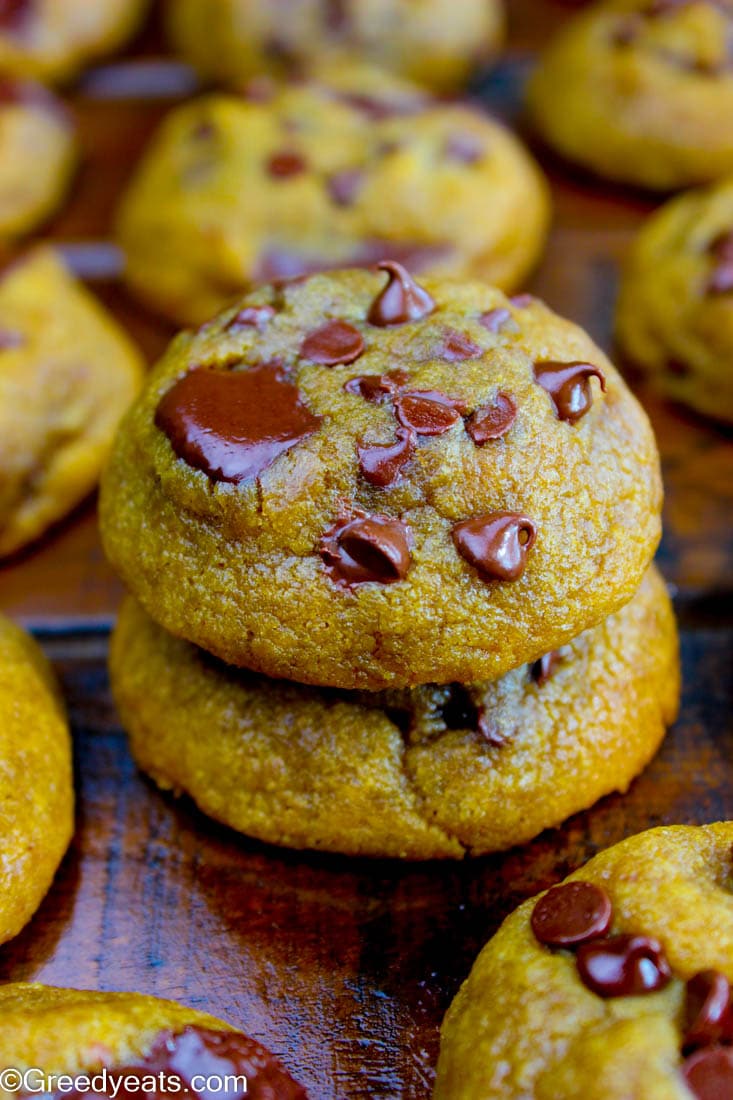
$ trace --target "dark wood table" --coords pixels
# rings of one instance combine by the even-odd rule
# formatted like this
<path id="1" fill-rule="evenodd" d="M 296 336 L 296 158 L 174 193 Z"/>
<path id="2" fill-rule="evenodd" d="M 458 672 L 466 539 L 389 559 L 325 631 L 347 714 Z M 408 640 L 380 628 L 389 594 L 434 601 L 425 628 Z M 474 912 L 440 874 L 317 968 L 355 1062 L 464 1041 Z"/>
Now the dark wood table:
<path id="1" fill-rule="evenodd" d="M 625 796 L 612 796 L 520 850 L 463 864 L 405 865 L 284 852 L 248 841 L 208 821 L 187 802 L 162 796 L 134 770 L 109 695 L 105 666 L 107 635 L 122 590 L 104 560 L 96 533 L 94 504 L 90 501 L 38 547 L 0 569 L 0 607 L 37 631 L 59 672 L 68 698 L 75 736 L 79 820 L 75 841 L 41 910 L 22 935 L 0 950 L 0 978 L 148 992 L 173 997 L 225 1017 L 273 1048 L 319 1100 L 429 1096 L 442 1014 L 482 944 L 517 902 L 568 873 L 599 849 L 649 825 L 733 818 L 733 584 L 733 435 L 640 391 L 658 433 L 667 484 L 666 529 L 659 562 L 674 588 L 682 633 L 685 687 L 682 713 L 656 759 Z M 64 244 L 106 240 L 113 206 L 138 152 L 170 101 L 191 88 L 190 75 L 176 67 L 166 69 L 166 84 L 144 58 L 157 44 L 150 32 L 125 58 L 94 73 L 73 96 L 86 157 L 72 200 L 47 233 Z M 547 256 L 530 287 L 560 311 L 580 321 L 609 349 L 618 261 L 653 202 L 647 197 L 587 180 L 538 150 L 554 191 L 556 218 Z M 519 123 L 518 95 L 535 46 L 575 6 L 558 0 L 512 0 L 512 37 L 508 54 L 482 91 L 491 108 Z M 171 331 L 130 302 L 113 280 L 96 282 L 97 289 L 130 328 L 151 360 L 162 349 Z M 135 100 L 124 92 L 130 85 L 146 92 Z"/>

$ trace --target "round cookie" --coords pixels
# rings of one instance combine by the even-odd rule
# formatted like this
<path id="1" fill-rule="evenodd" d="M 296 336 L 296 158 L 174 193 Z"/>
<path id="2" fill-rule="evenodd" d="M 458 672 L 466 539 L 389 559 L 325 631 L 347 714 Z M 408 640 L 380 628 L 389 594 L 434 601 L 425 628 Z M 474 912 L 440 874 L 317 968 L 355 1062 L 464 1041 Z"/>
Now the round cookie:
<path id="1" fill-rule="evenodd" d="M 88 63 L 119 48 L 137 30 L 149 0 L 5 0 L 0 6 L 0 72 L 21 77 L 30 77 L 50 82 L 62 81 L 73 77 Z"/>
<path id="2" fill-rule="evenodd" d="M 733 976 L 732 822 L 699 827 L 681 826 L 651 829 L 604 851 L 557 887 L 517 908 L 482 951 L 444 1019 L 434 1100 L 591 1100 L 628 1100 L 633 1097 L 655 1100 L 720 1100 L 731 1095 L 733 1076 L 730 988 Z"/>
<path id="3" fill-rule="evenodd" d="M 181 323 L 201 323 L 254 283 L 325 269 L 372 263 L 387 257 L 409 263 L 412 270 L 451 276 L 473 276 L 510 289 L 519 283 L 537 259 L 547 232 L 548 202 L 545 181 L 517 138 L 473 105 L 432 101 L 424 92 L 372 71 L 329 70 L 326 84 L 297 82 L 249 99 L 220 94 L 201 98 L 171 111 L 138 168 L 119 212 L 118 237 L 126 256 L 126 276 L 131 289 L 151 306 Z"/>
<path id="4" fill-rule="evenodd" d="M 140 356 L 112 318 L 72 276 L 52 250 L 42 246 L 16 261 L 0 276 L 0 557 L 11 554 L 39 536 L 53 523 L 63 517 L 94 488 L 120 418 L 139 388 L 143 371 Z"/>
<path id="5" fill-rule="evenodd" d="M 570 20 L 547 50 L 529 84 L 529 107 L 539 134 L 562 155 L 610 179 L 656 189 L 672 189 L 716 178 L 733 171 L 733 131 L 729 121 L 733 114 L 733 6 L 729 0 L 605 0 Z"/>
<path id="6" fill-rule="evenodd" d="M 632 602 L 605 622 L 534 665 L 517 668 L 495 683 L 422 687 L 378 693 L 350 693 L 269 680 L 219 663 L 202 651 L 165 633 L 131 598 L 124 604 L 111 646 L 110 667 L 114 695 L 137 762 L 160 786 L 189 793 L 204 812 L 240 831 L 275 844 L 363 855 L 423 859 L 479 854 L 520 844 L 614 790 L 623 790 L 652 757 L 676 711 L 679 679 L 675 625 L 664 583 L 652 569 Z"/>
<path id="7" fill-rule="evenodd" d="M 173 1002 L 135 993 L 97 992 L 52 987 L 34 983 L 13 983 L 0 986 L 0 1010 L 4 1024 L 0 1032 L 0 1063 L 25 1075 L 31 1092 L 41 1092 L 54 1098 L 69 1094 L 68 1086 L 54 1079 L 63 1074 L 77 1079 L 78 1096 L 90 1091 L 83 1078 L 105 1071 L 108 1080 L 99 1079 L 91 1094 L 111 1095 L 116 1085 L 120 1096 L 185 1094 L 204 1098 L 218 1093 L 231 1099 L 246 1095 L 251 1100 L 307 1100 L 305 1092 L 266 1048 L 221 1020 Z M 166 1074 L 166 1089 L 143 1088 L 131 1082 L 126 1090 L 125 1078 L 149 1079 Z M 232 1077 L 246 1076 L 246 1087 L 233 1082 Z M 230 1077 L 229 1083 L 214 1080 Z M 202 1087 L 208 1077 L 210 1088 Z"/>
<path id="8" fill-rule="evenodd" d="M 733 421 L 733 178 L 707 188 L 689 192 L 666 203 L 647 220 L 634 245 L 622 279 L 617 315 L 618 340 L 632 361 L 642 368 L 659 390 L 703 413 L 727 421 Z"/>
<path id="9" fill-rule="evenodd" d="M 0 944 L 14 937 L 32 917 L 47 891 L 71 838 L 73 827 L 73 786 L 69 729 L 60 696 L 49 666 L 37 645 L 26 633 L 0 615 L 0 755 L 2 759 L 0 774 Z"/>
<path id="10" fill-rule="evenodd" d="M 169 5 L 169 32 L 174 45 L 206 76 L 238 87 L 261 73 L 281 77 L 306 70 L 326 58 L 336 57 L 350 64 L 366 61 L 445 93 L 463 87 L 475 67 L 488 63 L 503 39 L 504 19 L 502 0 L 463 0 L 459 6 L 449 0 L 353 0 L 297 0 L 288 4 L 287 14 L 269 0 L 180 0 Z"/>
<path id="11" fill-rule="evenodd" d="M 0 80 L 0 240 L 14 237 L 30 230 L 45 219 L 59 204 L 65 194 L 76 159 L 76 144 L 71 121 L 61 103 L 41 86 L 30 82 L 4 78 Z"/>
<path id="12" fill-rule="evenodd" d="M 661 491 L 657 451 L 647 418 L 613 366 L 584 332 L 531 298 L 510 299 L 482 284 L 412 279 L 401 266 L 389 263 L 376 270 L 351 270 L 260 288 L 198 331 L 182 333 L 172 344 L 119 432 L 100 498 L 102 532 L 107 554 L 134 595 L 162 626 L 226 660 L 281 679 L 368 690 L 425 683 L 492 679 L 572 639 L 630 600 L 659 542 Z"/>

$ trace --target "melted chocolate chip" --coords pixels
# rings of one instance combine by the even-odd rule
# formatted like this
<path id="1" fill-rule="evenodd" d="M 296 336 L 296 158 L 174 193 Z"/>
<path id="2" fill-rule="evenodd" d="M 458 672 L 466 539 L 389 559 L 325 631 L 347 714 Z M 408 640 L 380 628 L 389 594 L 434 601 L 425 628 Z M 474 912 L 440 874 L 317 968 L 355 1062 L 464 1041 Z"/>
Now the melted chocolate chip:
<path id="1" fill-rule="evenodd" d="M 387 272 L 389 277 L 387 284 L 374 301 L 368 315 L 369 322 L 375 326 L 384 327 L 417 321 L 431 314 L 436 307 L 431 295 L 416 283 L 401 264 L 392 260 L 385 260 L 377 265 L 379 269 Z"/>
<path id="2" fill-rule="evenodd" d="M 473 342 L 468 336 L 455 330 L 449 329 L 445 333 L 443 338 L 436 352 L 436 356 L 448 362 L 458 362 L 478 357 L 483 353 L 483 349 Z"/>
<path id="3" fill-rule="evenodd" d="M 465 411 L 465 404 L 462 400 L 450 397 L 438 391 L 415 391 L 401 395 L 395 402 L 395 414 L 402 425 L 419 435 L 428 436 L 442 435 L 461 419 L 461 413 Z"/>
<path id="4" fill-rule="evenodd" d="M 387 487 L 394 483 L 416 448 L 414 434 L 406 428 L 399 428 L 396 432 L 396 441 L 391 443 L 375 444 L 359 444 L 357 448 L 360 470 L 365 479 L 371 484 L 380 487 Z"/>
<path id="5" fill-rule="evenodd" d="M 725 294 L 733 292 L 733 231 L 721 235 L 714 240 L 710 247 L 710 252 L 714 260 L 715 265 L 707 283 L 707 292 L 713 294 Z"/>
<path id="6" fill-rule="evenodd" d="M 482 314 L 478 319 L 480 324 L 489 331 L 496 333 L 506 331 L 515 333 L 520 331 L 520 327 L 514 319 L 508 309 L 501 307 L 497 307 Z"/>
<path id="7" fill-rule="evenodd" d="M 566 947 L 581 944 L 605 935 L 610 928 L 612 917 L 612 908 L 610 900 L 604 889 L 591 883 L 579 881 L 556 885 L 539 899 L 534 908 L 531 919 L 532 931 L 539 942 L 549 946 Z"/>
<path id="8" fill-rule="evenodd" d="M 479 516 L 460 522 L 453 527 L 452 536 L 458 553 L 476 569 L 485 581 L 514 581 L 520 578 L 525 570 L 527 556 L 536 541 L 536 529 L 534 523 L 524 515 L 508 512 L 500 512 Z"/>
<path id="9" fill-rule="evenodd" d="M 396 393 L 400 387 L 406 384 L 409 379 L 407 372 L 398 369 L 382 375 L 372 375 L 358 376 L 347 381 L 343 387 L 345 391 L 358 396 L 372 403 L 379 404 L 384 403 L 388 398 Z"/>
<path id="10" fill-rule="evenodd" d="M 538 686 L 544 686 L 552 676 L 555 670 L 562 661 L 560 654 L 556 650 L 545 654 L 531 665 L 530 670 L 531 677 Z"/>
<path id="11" fill-rule="evenodd" d="M 660 943 L 656 940 L 642 935 L 619 935 L 611 938 L 592 941 L 581 946 L 577 958 L 578 973 L 586 986 L 601 997 L 626 996 L 655 992 L 665 987 L 671 978 L 671 971 Z"/>
<path id="12" fill-rule="evenodd" d="M 300 353 L 302 357 L 320 365 L 333 366 L 352 363 L 364 353 L 365 345 L 361 333 L 353 325 L 341 320 L 334 320 L 326 323 L 306 337 L 301 346 Z"/>
<path id="13" fill-rule="evenodd" d="M 682 1065 L 682 1074 L 688 1088 L 697 1100 L 726 1100 L 733 1095 L 733 1049 L 727 1047 L 713 1046 L 691 1055 Z"/>
<path id="14" fill-rule="evenodd" d="M 322 418 L 315 415 L 302 403 L 298 389 L 285 378 L 280 363 L 270 363 L 244 370 L 222 371 L 194 369 L 174 384 L 161 398 L 155 414 L 155 425 L 167 435 L 176 454 L 192 467 L 202 470 L 215 481 L 239 482 L 257 477 L 282 454 L 312 434 L 320 425 Z"/>
<path id="15" fill-rule="evenodd" d="M 349 587 L 368 582 L 390 584 L 404 579 L 410 566 L 411 557 L 408 542 L 407 528 L 400 520 L 381 515 L 368 515 L 360 513 L 352 518 L 345 517 L 339 520 L 322 540 L 320 552 L 332 579 Z"/>
<path id="16" fill-rule="evenodd" d="M 269 305 L 244 307 L 227 323 L 226 327 L 227 331 L 235 330 L 239 328 L 254 327 L 260 329 L 264 327 L 272 318 L 275 314 L 275 308 Z"/>
<path id="17" fill-rule="evenodd" d="M 334 202 L 340 206 L 348 206 L 353 204 L 364 181 L 364 172 L 360 169 L 346 169 L 327 177 L 326 184 L 329 194 Z"/>
<path id="18" fill-rule="evenodd" d="M 706 970 L 698 973 L 687 982 L 685 998 L 684 1033 L 683 1046 L 688 1050 L 724 1041 L 729 1042 L 733 1041 L 733 1010 L 731 1004 L 731 989 L 727 978 L 722 974 L 713 970 Z"/>
<path id="19" fill-rule="evenodd" d="M 307 166 L 305 159 L 299 154 L 294 152 L 285 151 L 272 155 L 267 162 L 267 170 L 270 176 L 277 178 L 290 178 L 305 171 Z"/>
<path id="20" fill-rule="evenodd" d="M 597 378 L 604 393 L 606 389 L 605 377 L 600 369 L 589 363 L 579 362 L 562 363 L 551 361 L 534 363 L 535 380 L 551 397 L 559 419 L 574 424 L 591 409 L 593 401 L 590 378 Z"/>
<path id="21" fill-rule="evenodd" d="M 533 295 L 526 293 L 522 293 L 510 297 L 509 300 L 512 305 L 519 309 L 530 308 L 537 300 Z"/>
<path id="22" fill-rule="evenodd" d="M 516 404 L 511 396 L 501 392 L 496 395 L 492 403 L 480 407 L 473 412 L 466 422 L 466 429 L 469 435 L 478 446 L 482 446 L 488 442 L 502 437 L 512 426 L 516 418 L 517 412 Z"/>
<path id="23" fill-rule="evenodd" d="M 485 156 L 485 146 L 483 141 L 473 134 L 462 132 L 455 132 L 449 136 L 445 144 L 445 154 L 447 158 L 468 165 L 473 165 L 480 161 Z"/>

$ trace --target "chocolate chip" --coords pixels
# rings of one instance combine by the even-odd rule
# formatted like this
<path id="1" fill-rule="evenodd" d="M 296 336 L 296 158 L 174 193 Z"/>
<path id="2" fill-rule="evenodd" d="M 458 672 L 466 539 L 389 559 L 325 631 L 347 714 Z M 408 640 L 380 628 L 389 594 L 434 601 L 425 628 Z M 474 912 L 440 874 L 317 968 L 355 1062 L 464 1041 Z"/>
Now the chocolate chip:
<path id="1" fill-rule="evenodd" d="M 358 396 L 372 403 L 381 404 L 397 392 L 399 387 L 407 383 L 409 376 L 407 372 L 397 369 L 382 375 L 372 375 L 358 376 L 347 381 L 343 387 L 345 391 Z"/>
<path id="2" fill-rule="evenodd" d="M 541 687 L 545 685 L 552 676 L 555 670 L 562 661 L 561 655 L 555 650 L 544 655 L 532 664 L 530 670 L 530 674 L 535 683 Z"/>
<path id="3" fill-rule="evenodd" d="M 476 726 L 477 731 L 484 741 L 493 746 L 500 746 L 506 743 L 508 739 L 506 735 L 500 729 L 485 708 L 481 707 L 478 714 L 478 718 Z"/>
<path id="4" fill-rule="evenodd" d="M 458 523 L 452 528 L 452 537 L 459 554 L 473 566 L 485 581 L 514 581 L 521 577 L 525 569 L 527 556 L 536 541 L 536 528 L 531 520 L 520 514 L 508 512 L 500 512 L 478 516 Z"/>
<path id="5" fill-rule="evenodd" d="M 530 308 L 537 300 L 533 295 L 526 293 L 522 293 L 510 297 L 508 301 L 518 309 Z"/>
<path id="6" fill-rule="evenodd" d="M 574 424 L 591 409 L 593 401 L 590 378 L 594 377 L 598 379 L 602 390 L 606 390 L 605 377 L 600 369 L 591 364 L 583 362 L 562 363 L 552 361 L 536 362 L 534 368 L 535 381 L 549 394 L 553 402 L 559 419 Z"/>
<path id="7" fill-rule="evenodd" d="M 520 327 L 514 319 L 508 309 L 501 307 L 497 307 L 482 314 L 478 319 L 480 324 L 489 331 L 496 333 L 504 331 L 516 333 L 520 331 Z"/>
<path id="8" fill-rule="evenodd" d="M 445 154 L 447 158 L 468 165 L 472 165 L 483 159 L 485 152 L 485 146 L 483 141 L 473 134 L 464 132 L 455 132 L 449 136 L 445 144 Z"/>
<path id="9" fill-rule="evenodd" d="M 713 294 L 726 294 L 733 291 L 733 232 L 721 234 L 713 241 L 709 250 L 714 260 L 715 265 L 707 284 L 707 292 Z"/>
<path id="10" fill-rule="evenodd" d="M 302 173 L 306 168 L 306 161 L 301 155 L 295 152 L 285 151 L 272 155 L 267 162 L 267 171 L 272 177 L 279 178 L 289 178 Z"/>
<path id="11" fill-rule="evenodd" d="M 466 422 L 466 430 L 475 443 L 479 446 L 503 436 L 512 426 L 516 418 L 517 412 L 516 404 L 511 396 L 501 392 L 496 395 L 492 403 L 480 407 L 473 412 Z"/>
<path id="12" fill-rule="evenodd" d="M 6 31 L 16 31 L 21 29 L 35 7 L 35 0 L 0 0 L 0 28 Z"/>
<path id="13" fill-rule="evenodd" d="M 447 697 L 441 708 L 441 716 L 447 730 L 472 730 L 478 728 L 479 713 L 476 705 L 465 685 L 458 683 L 454 683 L 449 686 Z"/>
<path id="14" fill-rule="evenodd" d="M 603 888 L 589 882 L 575 881 L 553 887 L 539 899 L 533 910 L 531 920 L 532 931 L 539 942 L 549 946 L 564 947 L 581 944 L 605 935 L 609 930 L 612 919 L 612 907 L 609 897 Z"/>
<path id="15" fill-rule="evenodd" d="M 327 178 L 326 185 L 331 198 L 337 205 L 346 206 L 353 204 L 364 181 L 364 172 L 360 169 L 347 169 L 333 174 Z"/>
<path id="16" fill-rule="evenodd" d="M 377 96 L 363 93 L 338 92 L 334 94 L 339 100 L 363 114 L 373 121 L 382 121 L 388 118 L 414 114 L 423 110 L 427 102 L 425 97 L 415 94 Z"/>
<path id="17" fill-rule="evenodd" d="M 696 1100 L 726 1100 L 733 1095 L 733 1048 L 714 1046 L 697 1052 L 686 1059 L 681 1068 L 686 1085 Z"/>
<path id="18" fill-rule="evenodd" d="M 271 319 L 275 314 L 275 308 L 269 305 L 243 307 L 226 325 L 226 330 L 229 331 L 241 328 L 254 327 L 260 329 L 264 327 Z"/>
<path id="19" fill-rule="evenodd" d="M 455 330 L 447 329 L 435 354 L 438 357 L 448 362 L 457 362 L 478 357 L 483 353 L 483 349 L 473 342 L 468 336 Z"/>
<path id="20" fill-rule="evenodd" d="M 577 958 L 577 966 L 580 977 L 587 987 L 602 997 L 624 996 L 655 992 L 665 987 L 671 978 L 671 971 L 660 943 L 655 939 L 641 935 L 620 935 L 610 938 L 592 941 L 581 946 Z"/>
<path id="21" fill-rule="evenodd" d="M 373 302 L 368 315 L 369 322 L 375 326 L 384 327 L 417 321 L 431 314 L 436 308 L 435 303 L 426 290 L 419 286 L 401 264 L 391 259 L 379 263 L 376 267 L 388 273 L 388 283 Z"/>
<path id="22" fill-rule="evenodd" d="M 439 391 L 414 391 L 402 395 L 395 402 L 395 411 L 397 418 L 403 426 L 414 431 L 417 435 L 434 436 L 443 434 L 461 419 L 461 412 L 465 411 L 465 403 L 459 399 L 452 398 Z"/>
<path id="23" fill-rule="evenodd" d="M 722 974 L 714 970 L 706 970 L 696 974 L 686 983 L 683 1046 L 687 1049 L 708 1046 L 721 1041 L 733 1042 L 733 1010 L 731 1004 L 731 989 L 727 978 Z"/>
<path id="24" fill-rule="evenodd" d="M 302 403 L 298 389 L 285 378 L 280 363 L 272 362 L 248 369 L 227 371 L 198 368 L 191 371 L 178 381 L 162 396 L 155 414 L 155 425 L 166 434 L 176 454 L 189 465 L 204 472 L 215 481 L 238 482 L 255 478 L 281 455 L 312 434 L 320 425 L 322 418 L 315 415 Z"/>
<path id="25" fill-rule="evenodd" d="M 415 449 L 415 439 L 413 433 L 404 427 L 396 430 L 396 441 L 391 443 L 377 444 L 358 444 L 357 451 L 361 473 L 369 483 L 379 487 L 386 487 L 394 483 L 404 466 L 409 460 Z"/>
<path id="26" fill-rule="evenodd" d="M 402 580 L 406 576 L 411 560 L 406 526 L 399 520 L 382 515 L 368 515 L 360 513 L 353 518 L 341 518 L 322 540 L 320 553 L 333 580 L 349 586 L 370 582 L 389 584 Z"/>
<path id="27" fill-rule="evenodd" d="M 326 323 L 306 337 L 301 346 L 300 353 L 302 357 L 321 365 L 332 366 L 352 363 L 364 353 L 365 345 L 361 333 L 352 325 L 342 320 L 334 320 Z"/>

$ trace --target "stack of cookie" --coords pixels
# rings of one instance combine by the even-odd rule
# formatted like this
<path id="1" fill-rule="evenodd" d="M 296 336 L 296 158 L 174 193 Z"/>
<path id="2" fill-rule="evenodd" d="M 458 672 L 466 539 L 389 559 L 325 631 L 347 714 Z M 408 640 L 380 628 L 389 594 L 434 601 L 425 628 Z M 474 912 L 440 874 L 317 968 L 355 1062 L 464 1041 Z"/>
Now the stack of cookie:
<path id="1" fill-rule="evenodd" d="M 627 784 L 653 755 L 678 704 L 678 665 L 675 628 L 666 589 L 650 563 L 660 535 L 661 486 L 656 445 L 647 418 L 610 362 L 584 332 L 527 295 L 513 299 L 482 284 L 413 279 L 399 263 L 385 262 L 372 269 L 347 270 L 262 286 L 200 328 L 175 339 L 120 429 L 102 487 L 101 520 L 106 551 L 133 594 L 122 611 L 110 654 L 113 689 L 139 765 L 162 786 L 189 793 L 206 813 L 252 836 L 283 845 L 408 858 L 452 857 L 510 847 Z"/>

